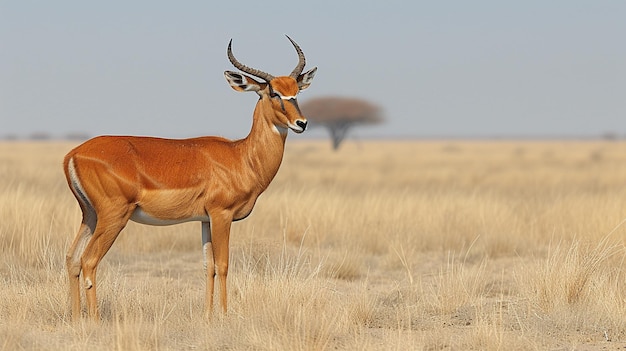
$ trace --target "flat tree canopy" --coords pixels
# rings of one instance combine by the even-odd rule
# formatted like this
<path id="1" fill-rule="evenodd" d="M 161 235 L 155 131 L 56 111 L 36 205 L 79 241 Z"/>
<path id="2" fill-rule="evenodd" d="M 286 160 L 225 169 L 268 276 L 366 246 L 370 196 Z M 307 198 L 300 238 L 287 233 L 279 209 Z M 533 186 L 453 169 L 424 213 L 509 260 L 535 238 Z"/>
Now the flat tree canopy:
<path id="1" fill-rule="evenodd" d="M 348 130 L 353 126 L 371 124 L 383 123 L 382 111 L 378 106 L 364 100 L 355 98 L 335 97 L 321 97 L 308 100 L 301 105 L 302 114 L 311 122 L 311 126 L 324 126 L 329 130 L 333 143 L 333 148 L 336 150 L 344 139 Z"/>

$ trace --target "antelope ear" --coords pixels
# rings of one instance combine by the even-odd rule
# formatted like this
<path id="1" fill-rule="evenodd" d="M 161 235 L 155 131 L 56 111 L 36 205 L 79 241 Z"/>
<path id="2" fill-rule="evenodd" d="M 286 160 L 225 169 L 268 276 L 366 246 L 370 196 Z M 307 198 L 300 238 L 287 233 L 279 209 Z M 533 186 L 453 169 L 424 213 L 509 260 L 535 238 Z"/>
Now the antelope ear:
<path id="1" fill-rule="evenodd" d="M 316 73 L 317 69 L 317 67 L 315 67 L 310 70 L 300 75 L 297 79 L 299 90 L 303 90 L 308 88 L 310 85 Z"/>
<path id="2" fill-rule="evenodd" d="M 225 78 L 233 89 L 240 92 L 249 91 L 253 91 L 258 92 L 264 89 L 267 83 L 261 83 L 257 81 L 249 76 L 237 72 L 229 71 L 225 71 L 224 74 Z"/>

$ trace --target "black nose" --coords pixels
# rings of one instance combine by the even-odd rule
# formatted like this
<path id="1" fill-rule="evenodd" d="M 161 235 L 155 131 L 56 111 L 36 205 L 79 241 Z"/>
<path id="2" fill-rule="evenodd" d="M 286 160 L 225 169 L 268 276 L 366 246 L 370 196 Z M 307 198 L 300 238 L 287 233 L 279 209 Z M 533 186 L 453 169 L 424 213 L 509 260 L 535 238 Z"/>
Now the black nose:
<path id="1" fill-rule="evenodd" d="M 298 120 L 297 122 L 296 120 L 296 124 L 300 127 L 301 127 L 303 131 L 306 129 L 308 122 L 306 121 Z"/>

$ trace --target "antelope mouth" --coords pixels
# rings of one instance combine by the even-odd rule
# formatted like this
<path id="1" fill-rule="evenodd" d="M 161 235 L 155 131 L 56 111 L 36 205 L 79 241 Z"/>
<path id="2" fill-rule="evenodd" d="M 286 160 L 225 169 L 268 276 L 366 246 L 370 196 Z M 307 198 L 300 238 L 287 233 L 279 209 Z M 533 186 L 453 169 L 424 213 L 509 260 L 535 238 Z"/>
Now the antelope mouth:
<path id="1" fill-rule="evenodd" d="M 296 133 L 301 133 L 305 131 L 308 124 L 308 122 L 304 120 L 298 120 L 294 123 L 296 124 L 290 123 L 288 124 L 289 128 Z"/>

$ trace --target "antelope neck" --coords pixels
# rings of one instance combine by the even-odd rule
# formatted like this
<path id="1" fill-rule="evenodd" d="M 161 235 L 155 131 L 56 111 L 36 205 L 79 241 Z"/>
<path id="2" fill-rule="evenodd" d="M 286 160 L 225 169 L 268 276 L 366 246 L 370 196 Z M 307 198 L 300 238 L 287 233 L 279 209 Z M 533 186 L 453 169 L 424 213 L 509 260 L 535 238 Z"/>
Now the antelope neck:
<path id="1" fill-rule="evenodd" d="M 242 140 L 243 149 L 249 164 L 255 173 L 259 178 L 260 183 L 266 188 L 277 173 L 283 158 L 284 148 L 287 135 L 287 130 L 276 126 L 273 123 L 275 113 L 271 104 L 271 99 L 267 98 L 260 98 L 254 110 L 252 127 L 248 136 Z"/>

